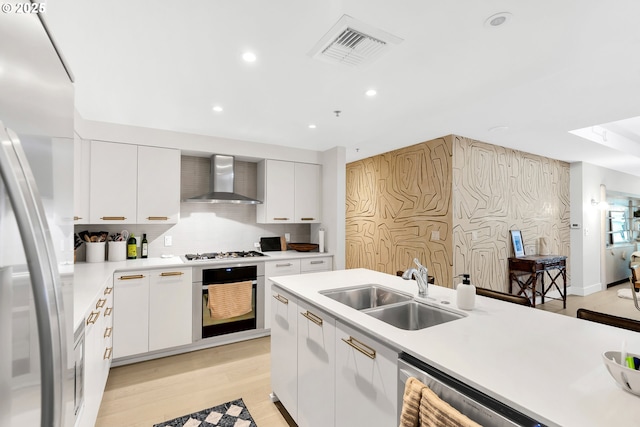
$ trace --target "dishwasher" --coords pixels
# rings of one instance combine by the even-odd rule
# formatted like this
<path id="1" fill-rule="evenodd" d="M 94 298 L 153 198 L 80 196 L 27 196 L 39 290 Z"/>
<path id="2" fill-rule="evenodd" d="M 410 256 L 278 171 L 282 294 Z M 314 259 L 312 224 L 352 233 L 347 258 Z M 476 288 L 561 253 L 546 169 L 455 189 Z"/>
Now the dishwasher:
<path id="1" fill-rule="evenodd" d="M 484 427 L 528 426 L 535 427 L 545 425 L 483 393 L 407 354 L 401 353 L 398 363 L 398 377 L 399 381 L 398 392 L 399 397 L 398 412 L 398 419 L 400 419 L 403 397 L 406 381 L 411 377 L 415 377 L 427 386 L 445 402 L 472 420 Z"/>

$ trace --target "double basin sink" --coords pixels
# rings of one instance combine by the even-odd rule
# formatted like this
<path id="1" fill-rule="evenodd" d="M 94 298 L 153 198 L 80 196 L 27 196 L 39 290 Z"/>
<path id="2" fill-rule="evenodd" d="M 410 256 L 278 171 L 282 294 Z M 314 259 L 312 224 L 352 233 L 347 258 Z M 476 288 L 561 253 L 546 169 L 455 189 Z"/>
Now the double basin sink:
<path id="1" fill-rule="evenodd" d="M 418 330 L 455 320 L 464 317 L 460 314 L 427 304 L 414 301 L 411 295 L 376 285 L 372 284 L 349 288 L 321 291 L 320 294 L 360 311 L 391 325 L 404 330 Z"/>

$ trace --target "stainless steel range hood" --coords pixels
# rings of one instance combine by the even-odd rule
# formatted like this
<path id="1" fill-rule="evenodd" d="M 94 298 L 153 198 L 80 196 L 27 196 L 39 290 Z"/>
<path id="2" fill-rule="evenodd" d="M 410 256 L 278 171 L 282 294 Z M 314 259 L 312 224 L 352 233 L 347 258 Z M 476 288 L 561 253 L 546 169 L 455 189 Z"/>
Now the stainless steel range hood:
<path id="1" fill-rule="evenodd" d="M 202 195 L 190 198 L 184 200 L 184 202 L 197 203 L 222 203 L 245 204 L 260 204 L 263 202 L 235 193 L 234 190 L 234 156 L 214 155 L 211 158 L 210 187 L 210 192 Z"/>

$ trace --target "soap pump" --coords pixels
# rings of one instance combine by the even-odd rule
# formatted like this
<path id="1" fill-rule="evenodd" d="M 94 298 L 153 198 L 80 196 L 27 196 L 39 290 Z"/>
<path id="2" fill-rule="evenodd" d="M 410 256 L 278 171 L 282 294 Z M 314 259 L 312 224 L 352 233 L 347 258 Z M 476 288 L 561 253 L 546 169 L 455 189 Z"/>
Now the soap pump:
<path id="1" fill-rule="evenodd" d="M 473 310 L 475 303 L 476 290 L 475 286 L 470 283 L 470 274 L 463 274 L 463 282 L 457 285 L 457 293 L 456 300 L 458 308 L 465 310 Z"/>

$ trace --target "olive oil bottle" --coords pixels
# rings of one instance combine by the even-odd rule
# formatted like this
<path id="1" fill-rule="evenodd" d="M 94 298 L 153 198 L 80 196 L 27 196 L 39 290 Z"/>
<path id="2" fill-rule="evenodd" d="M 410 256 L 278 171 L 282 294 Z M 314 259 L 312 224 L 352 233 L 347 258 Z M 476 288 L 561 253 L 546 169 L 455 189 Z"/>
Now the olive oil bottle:
<path id="1" fill-rule="evenodd" d="M 137 257 L 137 242 L 133 234 L 132 232 L 127 242 L 127 259 L 136 259 Z"/>

